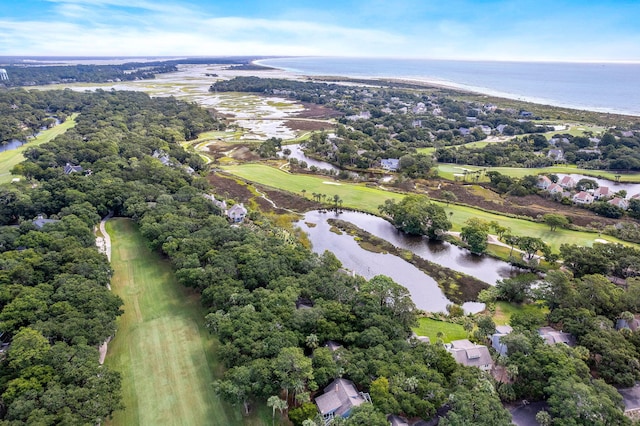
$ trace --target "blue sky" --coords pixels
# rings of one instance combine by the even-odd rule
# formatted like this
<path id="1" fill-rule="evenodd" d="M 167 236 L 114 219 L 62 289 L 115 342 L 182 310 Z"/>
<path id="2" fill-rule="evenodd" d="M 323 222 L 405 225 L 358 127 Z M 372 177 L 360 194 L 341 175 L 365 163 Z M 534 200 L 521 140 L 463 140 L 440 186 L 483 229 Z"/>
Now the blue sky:
<path id="1" fill-rule="evenodd" d="M 0 0 L 0 55 L 168 56 L 257 55 L 303 55 L 466 59 L 580 61 L 640 61 L 640 1 L 540 0 L 505 1 L 501 0 L 371 0 L 367 1 L 345 0 L 248 0 L 177 1 L 169 0 Z"/>

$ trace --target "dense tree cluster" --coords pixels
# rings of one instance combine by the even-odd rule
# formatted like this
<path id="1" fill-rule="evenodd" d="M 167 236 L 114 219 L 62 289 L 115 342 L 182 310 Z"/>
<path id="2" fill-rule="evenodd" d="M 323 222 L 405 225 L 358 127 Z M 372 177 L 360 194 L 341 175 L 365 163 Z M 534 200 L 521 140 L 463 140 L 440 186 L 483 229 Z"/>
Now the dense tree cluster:
<path id="1" fill-rule="evenodd" d="M 504 134 L 512 135 L 543 132 L 552 129 L 529 121 L 519 120 L 517 111 L 493 108 L 485 109 L 484 105 L 454 100 L 446 90 L 436 89 L 416 91 L 392 87 L 390 83 L 382 87 L 359 87 L 334 84 L 248 77 L 238 77 L 231 80 L 218 82 L 211 86 L 211 91 L 236 91 L 285 96 L 302 101 L 325 105 L 343 113 L 334 136 L 330 138 L 326 135 L 306 141 L 303 145 L 307 153 L 339 166 L 361 169 L 380 167 L 380 159 L 406 157 L 408 167 L 398 170 L 410 177 L 428 177 L 432 162 L 430 158 L 415 157 L 417 147 L 438 147 L 436 158 L 443 162 L 453 162 L 458 151 L 444 147 L 482 140 L 486 138 L 488 133 L 499 133 L 498 126 Z M 488 154 L 487 160 L 465 161 L 469 164 L 496 165 L 491 162 L 523 162 L 528 154 L 523 152 L 523 157 L 513 158 L 513 146 L 491 143 L 490 148 L 497 152 Z M 515 142 L 532 151 L 530 140 L 546 140 L 542 135 L 534 135 Z M 538 160 L 547 165 L 553 161 Z"/>
<path id="2" fill-rule="evenodd" d="M 152 156 L 157 149 L 167 152 L 178 165 L 182 162 L 199 168 L 201 160 L 182 150 L 177 143 L 213 126 L 213 119 L 199 108 L 170 99 L 151 100 L 148 96 L 137 93 L 24 92 L 19 90 L 0 93 L 0 105 L 11 105 L 6 115 L 24 122 L 30 117 L 79 113 L 77 126 L 53 142 L 25 151 L 28 160 L 15 168 L 30 180 L 0 186 L 0 327 L 2 341 L 8 345 L 0 362 L 0 419 L 8 424 L 97 424 L 121 407 L 120 375 L 99 364 L 97 347 L 115 332 L 115 319 L 121 312 L 122 301 L 107 289 L 111 273 L 106 257 L 96 249 L 93 228 L 108 209 L 123 214 L 126 206 L 131 215 L 142 212 L 141 204 L 160 202 L 162 194 L 197 184 L 198 179 L 180 166 L 166 166 Z M 62 167 L 68 162 L 82 165 L 87 172 L 66 175 Z M 6 120 L 0 127 L 4 133 L 15 124 Z M 39 214 L 49 218 L 45 222 L 33 221 Z"/>
<path id="3" fill-rule="evenodd" d="M 576 278 L 559 271 L 553 271 L 542 280 L 531 274 L 501 281 L 495 289 L 498 298 L 519 302 L 537 299 L 544 301 L 550 311 L 548 315 L 527 313 L 514 314 L 510 320 L 514 330 L 502 339 L 508 350 L 508 356 L 499 360 L 509 377 L 497 386 L 503 400 L 527 399 L 532 400 L 546 400 L 549 406 L 547 415 L 554 421 L 547 424 L 576 425 L 600 424 L 605 425 L 631 424 L 630 420 L 623 416 L 622 396 L 611 385 L 632 386 L 640 377 L 640 365 L 637 361 L 640 349 L 639 331 L 632 331 L 634 314 L 640 307 L 640 283 L 636 278 L 628 280 L 626 289 L 616 286 L 601 274 L 587 275 Z M 576 339 L 577 347 L 560 344 L 551 345 L 539 336 L 537 329 L 548 321 L 570 334 Z"/>
<path id="4" fill-rule="evenodd" d="M 390 217 L 393 225 L 404 232 L 413 235 L 425 235 L 432 239 L 441 239 L 444 233 L 449 230 L 452 226 L 443 208 L 429 201 L 428 197 L 421 195 L 408 195 L 398 203 L 390 199 L 386 200 L 384 204 L 379 206 L 380 212 Z"/>
<path id="5" fill-rule="evenodd" d="M 331 253 L 318 256 L 303 247 L 288 232 L 272 226 L 268 219 L 253 212 L 251 226 L 232 227 L 204 193 L 210 190 L 206 181 L 182 167 L 189 163 L 196 170 L 202 166 L 198 157 L 182 150 L 178 143 L 216 125 L 205 111 L 172 99 L 151 99 L 142 93 L 100 92 L 70 95 L 78 104 L 68 112 L 79 113 L 76 126 L 54 141 L 26 151 L 27 160 L 15 169 L 30 180 L 0 187 L 3 226 L 0 233 L 0 284 L 2 303 L 0 322 L 9 335 L 11 345 L 2 366 L 2 419 L 18 423 L 39 420 L 44 424 L 94 424 L 120 407 L 118 375 L 97 364 L 96 345 L 113 332 L 113 319 L 119 312 L 121 302 L 104 288 L 111 273 L 105 258 L 96 251 L 91 227 L 109 210 L 135 219 L 152 247 L 169 256 L 180 282 L 202 292 L 202 302 L 210 311 L 205 323 L 221 340 L 220 356 L 229 370 L 214 386 L 230 402 L 241 404 L 283 395 L 291 410 L 300 410 L 299 421 L 314 413 L 308 404 L 311 395 L 338 376 L 351 378 L 360 389 L 374 393 L 374 405 L 355 410 L 350 424 L 365 424 L 368 419 L 381 419 L 387 410 L 412 416 L 430 417 L 445 403 L 451 403 L 450 419 L 509 418 L 499 406 L 498 394 L 483 384 L 488 380 L 477 372 L 458 366 L 443 348 L 407 340 L 417 313 L 407 290 L 382 275 L 369 281 L 345 273 Z M 56 220 L 38 231 L 30 221 L 39 213 Z M 92 172 L 64 174 L 62 166 L 70 161 Z M 471 412 L 457 402 L 471 397 L 483 410 Z M 342 346 L 336 354 L 323 345 L 328 340 L 338 341 Z M 164 164 L 152 155 L 159 151 L 169 154 L 170 164 Z M 281 406 L 274 398 L 274 410 Z"/>
<path id="6" fill-rule="evenodd" d="M 155 74 L 178 71 L 175 65 L 155 65 L 130 63 L 121 65 L 70 65 L 48 66 L 21 66 L 13 65 L 5 67 L 10 80 L 3 81 L 4 85 L 11 87 L 83 82 L 103 83 L 103 82 L 126 81 L 145 79 L 153 79 Z"/>

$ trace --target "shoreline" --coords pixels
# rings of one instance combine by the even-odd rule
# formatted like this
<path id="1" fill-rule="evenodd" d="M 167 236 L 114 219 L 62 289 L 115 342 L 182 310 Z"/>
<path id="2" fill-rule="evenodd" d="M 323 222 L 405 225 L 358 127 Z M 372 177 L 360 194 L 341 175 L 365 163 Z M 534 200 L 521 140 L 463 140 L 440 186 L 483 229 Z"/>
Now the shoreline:
<path id="1" fill-rule="evenodd" d="M 250 63 L 260 66 L 272 68 L 274 70 L 278 70 L 288 75 L 292 75 L 298 78 L 302 77 L 322 79 L 350 80 L 353 79 L 361 80 L 384 81 L 390 82 L 423 85 L 427 87 L 455 90 L 471 94 L 488 96 L 552 107 L 563 108 L 581 111 L 587 111 L 595 113 L 618 115 L 628 117 L 640 118 L 640 111 L 626 111 L 613 108 L 604 108 L 589 106 L 582 106 L 534 96 L 521 95 L 488 88 L 469 85 L 446 80 L 442 80 L 425 77 L 368 76 L 344 74 L 345 75 L 324 75 L 305 72 L 261 63 L 262 60 L 255 60 Z"/>

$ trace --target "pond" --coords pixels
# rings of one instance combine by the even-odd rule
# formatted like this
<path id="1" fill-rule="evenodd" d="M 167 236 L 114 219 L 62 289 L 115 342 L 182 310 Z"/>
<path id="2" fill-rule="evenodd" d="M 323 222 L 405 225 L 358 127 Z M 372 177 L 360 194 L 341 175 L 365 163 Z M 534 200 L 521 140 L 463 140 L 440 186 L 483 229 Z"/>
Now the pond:
<path id="1" fill-rule="evenodd" d="M 597 178 L 589 176 L 578 174 L 571 174 L 555 173 L 560 179 L 565 176 L 569 176 L 577 182 L 582 179 L 589 179 L 597 182 L 599 186 L 604 186 L 609 187 L 610 191 L 614 193 L 621 190 L 625 190 L 627 193 L 627 199 L 634 195 L 640 193 L 640 184 L 634 183 L 620 183 L 605 179 Z"/>
<path id="2" fill-rule="evenodd" d="M 307 157 L 301 148 L 300 144 L 293 144 L 291 145 L 285 145 L 281 148 L 285 149 L 289 149 L 292 153 L 287 157 L 291 158 L 295 158 L 300 161 L 305 161 L 309 167 L 314 166 L 319 169 L 332 170 L 339 172 L 341 169 L 327 162 L 316 160 L 312 158 Z M 284 156 L 281 151 L 279 154 L 282 158 Z"/>
<path id="3" fill-rule="evenodd" d="M 447 304 L 452 303 L 444 294 L 435 280 L 411 264 L 396 255 L 369 252 L 361 248 L 352 236 L 345 233 L 339 235 L 331 231 L 326 219 L 335 218 L 350 222 L 368 232 L 386 240 L 395 245 L 412 251 L 421 257 L 450 268 L 473 276 L 493 285 L 498 280 L 509 276 L 516 271 L 508 263 L 487 257 L 471 255 L 468 251 L 447 243 L 433 243 L 421 237 L 409 237 L 397 231 L 390 223 L 379 217 L 357 212 L 344 212 L 340 214 L 333 212 L 323 213 L 319 211 L 311 211 L 306 213 L 303 220 L 299 221 L 297 225 L 308 234 L 315 252 L 320 253 L 328 250 L 335 254 L 345 267 L 368 279 L 379 274 L 386 275 L 409 290 L 414 302 L 419 309 L 434 312 L 445 312 Z M 483 303 L 469 302 L 463 305 L 465 312 L 472 313 L 480 312 L 484 307 Z"/>
<path id="4" fill-rule="evenodd" d="M 24 143 L 25 142 L 14 139 L 12 140 L 5 144 L 5 143 L 0 144 L 0 153 L 16 149 L 20 147 L 24 144 Z"/>

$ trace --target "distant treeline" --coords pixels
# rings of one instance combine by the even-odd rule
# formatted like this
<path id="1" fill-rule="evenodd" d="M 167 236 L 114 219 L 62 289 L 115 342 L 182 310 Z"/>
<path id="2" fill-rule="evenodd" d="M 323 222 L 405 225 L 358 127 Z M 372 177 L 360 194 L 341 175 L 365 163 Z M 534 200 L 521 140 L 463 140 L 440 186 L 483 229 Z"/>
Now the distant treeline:
<path id="1" fill-rule="evenodd" d="M 177 65 L 184 64 L 235 64 L 248 69 L 255 69 L 251 62 L 258 58 L 252 57 L 228 57 L 220 58 L 211 57 L 207 58 L 186 58 L 163 61 L 141 62 L 135 62 L 113 65 L 90 65 L 86 64 L 72 65 L 35 65 L 22 63 L 14 59 L 2 61 L 10 65 L 1 65 L 7 72 L 10 80 L 1 83 L 8 87 L 29 86 L 76 82 L 87 83 L 100 83 L 118 81 L 128 81 L 144 79 L 153 79 L 156 74 L 172 72 L 177 71 Z"/>

